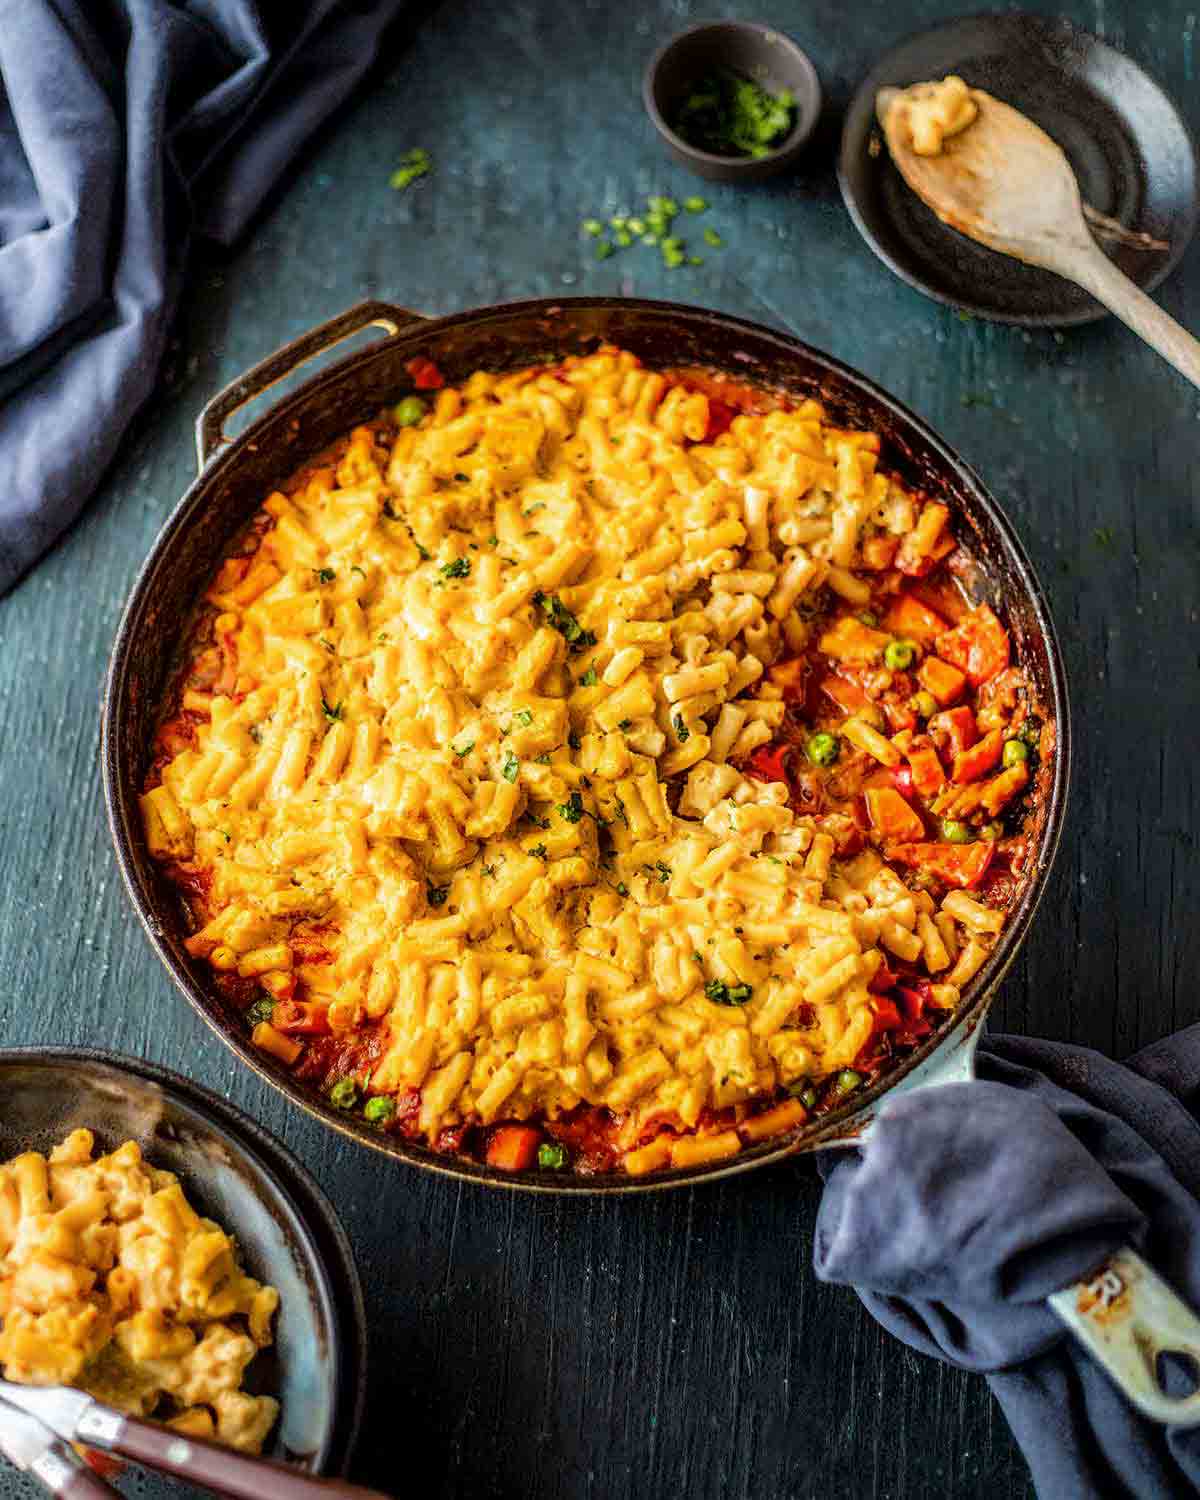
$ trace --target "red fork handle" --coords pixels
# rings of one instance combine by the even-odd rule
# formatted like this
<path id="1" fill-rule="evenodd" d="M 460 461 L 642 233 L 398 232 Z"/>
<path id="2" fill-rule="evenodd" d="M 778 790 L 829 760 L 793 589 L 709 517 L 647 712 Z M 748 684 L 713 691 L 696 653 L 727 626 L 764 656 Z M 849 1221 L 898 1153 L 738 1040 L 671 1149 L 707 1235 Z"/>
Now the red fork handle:
<path id="1" fill-rule="evenodd" d="M 52 1494 L 60 1500 L 119 1500 L 119 1492 L 99 1476 L 69 1448 L 61 1444 L 56 1444 L 29 1465 L 27 1472 L 33 1475 Z"/>

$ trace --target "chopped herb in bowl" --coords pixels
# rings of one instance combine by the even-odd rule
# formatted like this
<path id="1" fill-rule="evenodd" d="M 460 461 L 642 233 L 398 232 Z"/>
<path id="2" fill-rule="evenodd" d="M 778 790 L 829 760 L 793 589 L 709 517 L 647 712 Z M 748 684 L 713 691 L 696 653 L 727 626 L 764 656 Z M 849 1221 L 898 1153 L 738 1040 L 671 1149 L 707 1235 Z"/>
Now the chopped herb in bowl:
<path id="1" fill-rule="evenodd" d="M 714 154 L 735 157 L 762 157 L 777 147 L 790 130 L 795 120 L 794 98 L 786 89 L 774 95 L 753 80 L 729 70 L 722 69 L 703 76 L 684 99 L 670 122 L 673 130 L 691 146 Z"/>

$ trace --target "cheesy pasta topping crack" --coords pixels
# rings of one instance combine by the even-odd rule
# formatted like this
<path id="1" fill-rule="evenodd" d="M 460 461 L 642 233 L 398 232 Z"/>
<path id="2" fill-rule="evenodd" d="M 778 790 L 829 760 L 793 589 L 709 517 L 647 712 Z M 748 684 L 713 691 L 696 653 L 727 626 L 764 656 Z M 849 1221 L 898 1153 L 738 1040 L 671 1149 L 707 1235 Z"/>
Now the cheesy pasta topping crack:
<path id="1" fill-rule="evenodd" d="M 626 1150 L 658 1119 L 689 1131 L 720 1111 L 850 1068 L 876 1030 L 876 999 L 892 956 L 928 976 L 930 1005 L 950 1008 L 987 953 L 1004 916 L 959 889 L 943 904 L 902 878 L 835 799 L 805 810 L 784 781 L 754 770 L 795 707 L 795 659 L 808 650 L 878 675 L 889 636 L 860 623 L 873 589 L 863 569 L 918 576 L 950 549 L 946 507 L 922 501 L 877 470 L 878 438 L 833 426 L 817 403 L 740 413 L 718 432 L 716 399 L 610 348 L 589 356 L 442 389 L 416 425 L 368 424 L 267 502 L 240 555 L 226 561 L 207 595 L 211 607 L 142 803 L 150 848 L 184 887 L 201 924 L 188 943 L 245 1003 L 251 986 L 269 998 L 254 1008 L 256 1044 L 289 1062 L 332 1041 L 363 1043 L 349 1076 L 395 1102 L 408 1127 L 431 1140 L 464 1123 L 557 1118 L 585 1104 L 613 1112 Z M 861 693 L 842 727 L 842 771 L 896 767 L 913 743 Z"/>

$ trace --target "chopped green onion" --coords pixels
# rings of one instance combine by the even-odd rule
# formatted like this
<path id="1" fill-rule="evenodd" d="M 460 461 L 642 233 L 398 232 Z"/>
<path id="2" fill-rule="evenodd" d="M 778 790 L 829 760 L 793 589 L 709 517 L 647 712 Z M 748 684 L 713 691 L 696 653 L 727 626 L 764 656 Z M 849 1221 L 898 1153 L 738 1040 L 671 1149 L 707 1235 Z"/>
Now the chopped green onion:
<path id="1" fill-rule="evenodd" d="M 581 228 L 586 235 L 593 237 L 599 237 L 603 232 L 604 227 L 600 220 L 591 218 L 582 221 Z"/>
<path id="2" fill-rule="evenodd" d="M 614 247 L 610 242 L 604 239 L 601 239 L 596 242 L 594 253 L 596 259 L 601 260 L 608 258 L 614 253 Z"/>
<path id="3" fill-rule="evenodd" d="M 471 571 L 471 561 L 464 557 L 460 557 L 440 566 L 439 570 L 445 579 L 458 579 L 467 577 Z"/>
<path id="4" fill-rule="evenodd" d="M 971 842 L 972 836 L 970 828 L 965 822 L 951 819 L 946 819 L 941 822 L 941 832 L 944 840 L 953 844 L 965 844 Z"/>
<path id="5" fill-rule="evenodd" d="M 568 1165 L 568 1154 L 566 1148 L 560 1144 L 543 1143 L 538 1150 L 538 1165 L 545 1169 L 560 1170 Z"/>
<path id="6" fill-rule="evenodd" d="M 703 197 L 697 196 L 691 196 L 684 200 L 683 207 L 688 213 L 697 214 L 704 212 L 709 206 L 707 202 Z"/>
<path id="7" fill-rule="evenodd" d="M 916 644 L 906 639 L 897 639 L 888 643 L 884 653 L 884 663 L 889 670 L 896 671 L 906 670 L 912 665 L 916 655 Z"/>
<path id="8" fill-rule="evenodd" d="M 324 585 L 333 582 L 336 577 L 335 570 L 325 567 L 319 569 L 315 570 L 314 569 L 318 583 Z"/>
<path id="9" fill-rule="evenodd" d="M 513 752 L 508 751 L 501 767 L 501 774 L 504 779 L 511 784 L 516 782 L 519 774 L 519 761 Z"/>
<path id="10" fill-rule="evenodd" d="M 703 229 L 703 238 L 708 245 L 714 248 L 719 248 L 724 244 L 721 235 L 710 226 Z"/>

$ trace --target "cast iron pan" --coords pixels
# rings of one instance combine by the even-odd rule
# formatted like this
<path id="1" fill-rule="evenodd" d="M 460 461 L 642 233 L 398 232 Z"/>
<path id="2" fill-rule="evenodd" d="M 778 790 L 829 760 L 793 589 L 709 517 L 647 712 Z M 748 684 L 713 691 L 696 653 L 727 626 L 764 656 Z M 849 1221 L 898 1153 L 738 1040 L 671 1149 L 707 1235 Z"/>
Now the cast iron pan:
<path id="1" fill-rule="evenodd" d="M 725 1175 L 830 1141 L 863 1127 L 883 1094 L 923 1068 L 922 1079 L 973 1033 L 1028 928 L 1056 848 L 1064 814 L 1070 754 L 1067 690 L 1059 647 L 1043 591 L 1008 521 L 972 470 L 914 415 L 860 374 L 791 337 L 709 310 L 627 299 L 584 298 L 516 303 L 431 320 L 385 303 L 364 303 L 267 358 L 211 401 L 196 424 L 201 473 L 163 528 L 127 603 L 110 662 L 103 709 L 103 773 L 111 833 L 127 888 L 148 935 L 175 982 L 200 1015 L 248 1065 L 324 1123 L 391 1156 L 431 1170 L 507 1188 L 569 1193 L 638 1191 Z M 631 1179 L 625 1174 L 582 1178 L 563 1173 L 513 1174 L 431 1151 L 338 1111 L 253 1047 L 242 1019 L 228 1010 L 205 969 L 183 947 L 187 931 L 178 895 L 146 852 L 138 804 L 160 700 L 200 594 L 228 546 L 271 490 L 309 457 L 413 387 L 405 365 L 416 356 L 433 359 L 452 383 L 480 368 L 499 371 L 595 348 L 601 341 L 619 344 L 651 366 L 693 365 L 728 370 L 739 379 L 822 401 L 836 421 L 882 434 L 882 465 L 908 483 L 949 500 L 959 533 L 978 565 L 973 592 L 998 607 L 1010 627 L 1018 660 L 1031 677 L 1040 710 L 1057 728 L 1058 748 L 1052 783 L 1034 828 L 1035 867 L 988 962 L 970 984 L 953 1022 L 854 1101 L 793 1133 L 752 1147 L 725 1162 Z M 223 433 L 225 419 L 304 362 L 370 325 L 390 336 L 321 371 L 229 441 Z"/>
<path id="2" fill-rule="evenodd" d="M 1176 265 L 1195 232 L 1198 205 L 1196 148 L 1186 125 L 1163 90 L 1130 58 L 1065 20 L 1010 13 L 957 20 L 912 37 L 882 58 L 850 102 L 843 130 L 838 172 L 842 194 L 854 223 L 873 250 L 898 276 L 929 296 L 980 316 L 1030 326 L 1076 325 L 1106 316 L 1106 309 L 1073 283 L 985 248 L 943 224 L 906 185 L 893 164 L 875 120 L 875 95 L 882 85 L 902 86 L 955 73 L 1026 113 L 1062 147 L 1076 173 L 1085 203 L 1131 230 L 1145 232 L 1170 246 L 1164 251 L 1128 247 L 1098 235 L 1098 242 L 1126 275 L 1146 291 L 1156 287 Z"/>
<path id="3" fill-rule="evenodd" d="M 366 1380 L 366 1328 L 362 1294 L 349 1244 L 337 1217 L 316 1183 L 266 1132 L 239 1111 L 179 1076 L 141 1061 L 93 1050 L 19 1048 L 0 1052 L 0 1161 L 31 1148 L 46 1153 L 75 1127 L 86 1126 L 96 1133 L 98 1150 L 110 1150 L 131 1138 L 151 1164 L 177 1173 L 194 1207 L 236 1236 L 246 1270 L 280 1290 L 275 1346 L 259 1354 L 251 1368 L 251 1388 L 281 1400 L 281 1417 L 265 1452 L 316 1473 L 344 1473 L 359 1427 Z M 25 1494 L 25 1480 L 0 1464 L 0 1498 Z M 179 1493 L 163 1476 L 145 1476 L 144 1491 L 150 1495 Z"/>

